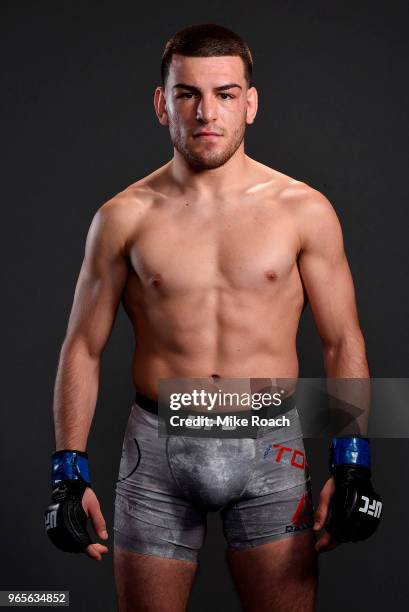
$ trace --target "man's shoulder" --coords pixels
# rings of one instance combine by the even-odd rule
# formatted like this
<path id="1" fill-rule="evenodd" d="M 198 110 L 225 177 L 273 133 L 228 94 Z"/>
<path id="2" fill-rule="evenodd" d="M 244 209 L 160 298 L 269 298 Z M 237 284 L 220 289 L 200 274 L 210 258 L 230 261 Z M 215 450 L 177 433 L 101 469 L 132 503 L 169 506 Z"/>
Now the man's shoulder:
<path id="1" fill-rule="evenodd" d="M 154 201 L 154 193 L 149 183 L 150 176 L 139 179 L 125 188 L 113 196 L 99 207 L 94 215 L 113 229 L 118 228 L 128 233 L 132 231 L 136 224 L 141 221 L 144 216 L 150 209 Z"/>
<path id="2" fill-rule="evenodd" d="M 125 188 L 113 196 L 98 208 L 103 213 L 110 216 L 122 217 L 131 214 L 139 215 L 148 208 L 152 201 L 152 191 L 147 184 L 145 178 L 143 178 Z"/>
<path id="3" fill-rule="evenodd" d="M 339 236 L 341 231 L 338 218 L 332 204 L 324 194 L 306 182 L 287 175 L 264 165 L 263 170 L 270 179 L 272 187 L 270 200 L 275 207 L 278 203 L 284 213 L 289 216 L 300 238 L 300 243 L 303 244 L 307 241 L 323 240 L 324 235 L 329 238 Z"/>
<path id="4" fill-rule="evenodd" d="M 280 199 L 286 204 L 300 210 L 311 211 L 317 210 L 320 211 L 332 206 L 324 194 L 304 181 L 291 177 L 280 172 L 276 171 L 278 184 L 278 194 Z"/>
<path id="5" fill-rule="evenodd" d="M 285 210 L 289 212 L 300 237 L 300 242 L 302 245 L 321 242 L 326 239 L 328 240 L 337 239 L 341 234 L 341 227 L 336 213 L 331 203 L 323 193 L 304 182 L 300 181 L 289 182 L 280 192 L 280 200 Z"/>
<path id="6" fill-rule="evenodd" d="M 281 203 L 293 214 L 300 218 L 303 222 L 307 220 L 326 219 L 330 220 L 336 216 L 333 206 L 327 197 L 317 189 L 303 181 L 284 175 L 281 176 L 278 197 Z"/>
<path id="7" fill-rule="evenodd" d="M 333 208 L 326 196 L 318 190 L 304 181 L 298 179 L 258 162 L 257 163 L 258 168 L 265 183 L 270 185 L 272 198 L 275 202 L 278 200 L 284 205 L 295 212 L 299 211 L 304 213 L 313 212 L 319 212 Z"/>

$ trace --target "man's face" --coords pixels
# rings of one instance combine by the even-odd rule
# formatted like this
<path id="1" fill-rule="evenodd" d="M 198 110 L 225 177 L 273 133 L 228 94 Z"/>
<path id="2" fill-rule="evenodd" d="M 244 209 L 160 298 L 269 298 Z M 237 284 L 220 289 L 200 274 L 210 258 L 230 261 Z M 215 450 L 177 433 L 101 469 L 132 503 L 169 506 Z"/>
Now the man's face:
<path id="1" fill-rule="evenodd" d="M 217 168 L 229 160 L 242 143 L 247 123 L 252 123 L 257 109 L 257 94 L 254 88 L 248 89 L 244 74 L 244 65 L 241 57 L 231 56 L 211 57 L 207 58 L 173 55 L 165 90 L 161 97 L 158 91 L 158 103 L 163 109 L 161 122 L 168 125 L 173 146 L 193 168 L 200 170 Z"/>

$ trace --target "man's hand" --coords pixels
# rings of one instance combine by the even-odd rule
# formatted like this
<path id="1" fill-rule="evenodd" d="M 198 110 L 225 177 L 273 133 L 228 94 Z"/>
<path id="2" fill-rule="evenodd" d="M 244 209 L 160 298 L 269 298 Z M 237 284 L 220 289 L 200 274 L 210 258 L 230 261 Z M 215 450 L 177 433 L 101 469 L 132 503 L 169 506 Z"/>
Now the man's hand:
<path id="1" fill-rule="evenodd" d="M 104 540 L 108 539 L 108 534 L 106 528 L 106 523 L 101 511 L 99 502 L 94 492 L 91 488 L 87 488 L 82 499 L 82 506 L 88 518 L 90 518 L 95 532 L 100 538 Z M 105 546 L 97 542 L 89 545 L 86 547 L 85 552 L 89 557 L 99 561 L 102 559 L 102 554 L 108 552 L 108 548 Z"/>
<path id="2" fill-rule="evenodd" d="M 313 529 L 316 532 L 320 531 L 325 525 L 328 518 L 330 502 L 335 490 L 335 481 L 332 475 L 326 482 L 320 493 L 319 504 L 314 517 L 315 520 Z M 318 552 L 327 552 L 333 550 L 339 543 L 325 530 L 324 532 L 316 543 L 314 548 Z"/>
<path id="3" fill-rule="evenodd" d="M 108 548 L 97 542 L 93 542 L 87 528 L 87 524 L 89 517 L 95 532 L 99 537 L 106 540 L 108 536 L 106 529 L 106 524 L 100 509 L 100 505 L 96 496 L 92 489 L 83 482 L 66 480 L 54 489 L 52 495 L 52 502 L 45 511 L 45 525 L 48 536 L 56 547 L 65 552 L 77 553 L 84 552 L 93 559 L 100 561 L 104 553 L 108 552 Z"/>
<path id="4" fill-rule="evenodd" d="M 89 518 L 96 534 L 105 541 L 108 537 L 105 521 L 101 511 L 99 502 L 92 488 L 89 474 L 88 455 L 85 451 L 65 449 L 61 449 L 52 454 L 52 501 L 44 513 L 45 527 L 48 537 L 57 548 L 65 552 L 78 553 L 84 552 L 90 557 L 98 561 L 102 560 L 102 554 L 108 552 L 108 547 L 93 541 L 86 527 Z"/>

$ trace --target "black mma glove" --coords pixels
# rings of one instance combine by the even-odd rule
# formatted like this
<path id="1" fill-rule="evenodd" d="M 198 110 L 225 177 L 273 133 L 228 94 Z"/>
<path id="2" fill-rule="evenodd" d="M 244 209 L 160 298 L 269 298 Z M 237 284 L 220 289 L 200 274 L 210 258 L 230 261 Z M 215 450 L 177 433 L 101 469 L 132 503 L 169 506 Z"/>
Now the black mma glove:
<path id="1" fill-rule="evenodd" d="M 330 503 L 329 518 L 325 528 L 338 542 L 356 542 L 366 539 L 372 535 L 378 526 L 382 512 L 382 499 L 374 490 L 371 482 L 370 457 L 370 444 L 368 439 L 359 437 L 332 438 L 330 453 L 330 470 L 335 480 L 335 490 Z"/>
<path id="2" fill-rule="evenodd" d="M 44 513 L 46 531 L 53 544 L 62 551 L 75 553 L 83 552 L 88 545 L 93 543 L 86 529 L 87 516 L 82 506 L 81 501 L 86 488 L 91 486 L 88 467 L 88 456 L 86 452 L 71 450 L 59 450 L 52 454 L 52 502 Z"/>

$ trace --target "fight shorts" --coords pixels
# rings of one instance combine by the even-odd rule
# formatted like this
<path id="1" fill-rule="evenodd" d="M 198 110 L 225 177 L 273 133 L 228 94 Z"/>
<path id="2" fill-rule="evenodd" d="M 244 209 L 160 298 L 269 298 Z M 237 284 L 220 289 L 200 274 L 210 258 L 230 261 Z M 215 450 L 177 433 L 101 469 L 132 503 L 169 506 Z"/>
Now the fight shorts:
<path id="1" fill-rule="evenodd" d="M 299 418 L 294 402 L 286 413 L 291 425 L 276 428 L 260 427 L 255 438 L 204 438 L 175 435 L 161 438 L 158 434 L 158 415 L 143 408 L 135 401 L 132 407 L 125 433 L 116 491 L 114 525 L 114 544 L 123 549 L 143 554 L 196 562 L 205 537 L 207 512 L 221 511 L 224 534 L 230 549 L 246 549 L 305 532 L 313 526 L 313 508 L 310 483 Z"/>

